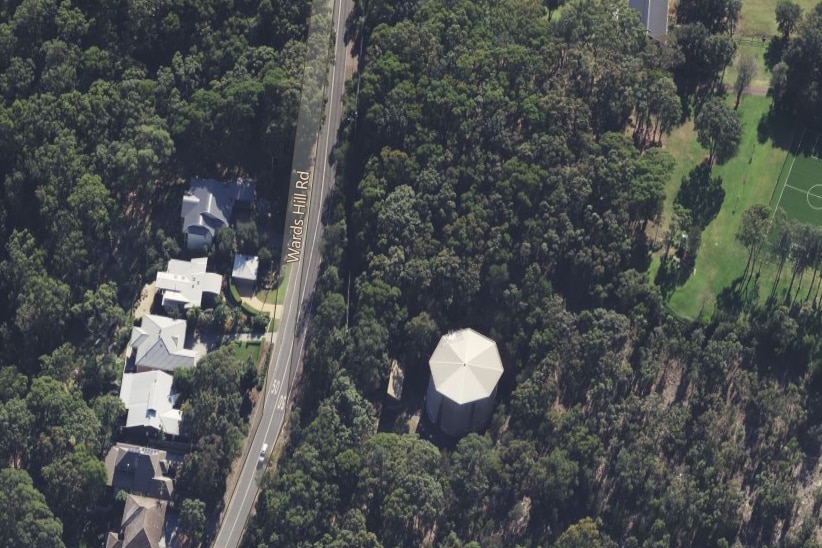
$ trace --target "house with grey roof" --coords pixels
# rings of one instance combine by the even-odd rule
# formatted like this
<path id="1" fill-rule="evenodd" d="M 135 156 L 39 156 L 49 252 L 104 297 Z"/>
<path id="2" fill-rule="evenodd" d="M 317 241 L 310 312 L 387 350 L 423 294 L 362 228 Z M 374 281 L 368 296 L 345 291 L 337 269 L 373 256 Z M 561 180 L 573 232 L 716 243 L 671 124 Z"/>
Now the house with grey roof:
<path id="1" fill-rule="evenodd" d="M 628 0 L 629 7 L 638 12 L 642 23 L 649 35 L 654 38 L 659 40 L 666 37 L 668 30 L 668 22 L 669 0 Z"/>
<path id="2" fill-rule="evenodd" d="M 185 320 L 149 314 L 142 317 L 142 325 L 133 327 L 126 360 L 125 372 L 142 372 L 152 370 L 160 370 L 171 372 L 180 367 L 187 368 L 194 367 L 199 357 L 194 350 L 184 348 L 187 325 Z"/>
<path id="3" fill-rule="evenodd" d="M 173 377 L 167 373 L 157 370 L 135 373 L 124 373 L 121 385 L 120 397 L 127 409 L 126 428 L 141 428 L 150 431 L 160 432 L 171 436 L 178 436 L 180 431 L 181 414 L 180 410 L 174 408 L 178 396 L 172 392 Z"/>
<path id="4" fill-rule="evenodd" d="M 175 309 L 184 309 L 203 306 L 203 298 L 205 294 L 215 297 L 220 293 L 222 286 L 222 276 L 218 274 L 207 272 L 208 257 L 186 260 L 170 259 L 166 272 L 158 272 L 156 276 L 155 285 L 162 293 L 162 305 L 168 311 Z"/>
<path id="5" fill-rule="evenodd" d="M 203 250 L 210 247 L 216 230 L 229 225 L 235 207 L 250 207 L 253 201 L 255 185 L 253 181 L 239 178 L 233 181 L 223 182 L 212 179 L 192 179 L 190 186 L 183 198 L 181 210 L 182 228 L 187 248 L 191 250 Z"/>
<path id="6" fill-rule="evenodd" d="M 168 476 L 170 465 L 166 451 L 122 443 L 118 443 L 110 449 L 105 459 L 105 466 L 108 486 L 116 493 L 122 490 L 132 494 L 157 498 L 170 499 L 174 491 L 173 480 Z"/>
<path id="7" fill-rule="evenodd" d="M 257 278 L 259 265 L 259 258 L 255 256 L 240 254 L 235 254 L 232 275 L 232 279 L 240 294 L 248 294 L 253 293 Z"/>
<path id="8" fill-rule="evenodd" d="M 129 495 L 126 501 L 119 533 L 109 532 L 106 541 L 106 548 L 165 548 L 164 528 L 165 516 L 168 502 L 134 495 Z"/>

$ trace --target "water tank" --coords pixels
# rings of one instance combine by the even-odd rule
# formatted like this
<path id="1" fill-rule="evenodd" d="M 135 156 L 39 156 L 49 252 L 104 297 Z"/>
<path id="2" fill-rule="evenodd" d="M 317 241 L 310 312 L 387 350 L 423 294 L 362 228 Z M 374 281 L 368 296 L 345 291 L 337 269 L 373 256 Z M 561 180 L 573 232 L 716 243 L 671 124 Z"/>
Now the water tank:
<path id="1" fill-rule="evenodd" d="M 503 372 L 500 356 L 495 342 L 471 329 L 463 329 L 443 336 L 429 361 L 431 373 L 426 399 L 426 411 L 431 422 L 437 425 L 442 432 L 452 437 L 460 437 L 470 432 L 479 430 L 487 424 L 493 412 L 497 383 Z"/>

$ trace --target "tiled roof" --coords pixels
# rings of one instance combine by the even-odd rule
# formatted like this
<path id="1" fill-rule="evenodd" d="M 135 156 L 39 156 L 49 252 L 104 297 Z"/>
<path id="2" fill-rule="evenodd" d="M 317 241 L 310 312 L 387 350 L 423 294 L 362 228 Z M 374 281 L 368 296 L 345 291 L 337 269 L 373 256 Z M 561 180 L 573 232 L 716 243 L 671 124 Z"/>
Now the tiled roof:
<path id="1" fill-rule="evenodd" d="M 139 494 L 160 498 L 169 498 L 173 493 L 173 482 L 171 478 L 165 476 L 167 469 L 166 452 L 161 450 L 120 443 L 111 448 L 105 458 L 105 465 L 107 477 L 107 485 L 112 486 L 115 491 L 123 490 L 130 493 Z"/>
<path id="2" fill-rule="evenodd" d="M 127 499 L 121 524 L 123 537 L 122 542 L 122 548 L 160 548 L 163 544 L 163 531 L 167 502 L 145 497 L 130 495 Z"/>

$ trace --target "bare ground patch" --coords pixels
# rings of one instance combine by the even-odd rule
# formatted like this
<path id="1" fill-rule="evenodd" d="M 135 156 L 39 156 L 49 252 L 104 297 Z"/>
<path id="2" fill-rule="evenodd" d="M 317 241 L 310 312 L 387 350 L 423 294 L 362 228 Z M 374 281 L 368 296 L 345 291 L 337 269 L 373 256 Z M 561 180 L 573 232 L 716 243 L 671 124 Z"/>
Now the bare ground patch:
<path id="1" fill-rule="evenodd" d="M 796 487 L 797 503 L 788 533 L 789 538 L 794 537 L 798 538 L 803 527 L 806 522 L 813 523 L 813 532 L 812 539 L 818 542 L 822 541 L 822 524 L 819 519 L 819 508 L 822 503 L 822 459 L 818 459 L 812 470 L 802 474 L 800 466 L 796 473 L 801 476 L 796 479 Z"/>
<path id="2" fill-rule="evenodd" d="M 661 367 L 652 389 L 654 392 L 661 393 L 663 401 L 666 406 L 670 406 L 675 400 L 681 384 L 683 375 L 683 367 L 680 361 L 673 359 L 668 361 Z"/>

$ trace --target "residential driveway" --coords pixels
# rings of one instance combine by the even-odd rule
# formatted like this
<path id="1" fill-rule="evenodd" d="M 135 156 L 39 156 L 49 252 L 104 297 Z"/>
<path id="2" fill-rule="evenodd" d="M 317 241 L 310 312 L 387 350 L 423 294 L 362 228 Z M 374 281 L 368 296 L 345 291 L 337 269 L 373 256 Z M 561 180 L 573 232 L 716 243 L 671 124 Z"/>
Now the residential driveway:
<path id="1" fill-rule="evenodd" d="M 237 287 L 237 291 L 243 303 L 247 304 L 256 310 L 266 313 L 270 316 L 275 315 L 274 317 L 279 318 L 281 315 L 281 310 L 282 306 L 278 307 L 276 303 L 265 303 L 256 296 L 255 292 L 247 287 Z"/>
<path id="2" fill-rule="evenodd" d="M 255 296 L 241 298 L 245 304 L 246 303 L 255 309 L 268 314 L 270 316 L 273 314 L 275 318 L 281 318 L 283 305 L 278 306 L 276 303 L 265 303 Z"/>
<path id="3" fill-rule="evenodd" d="M 140 300 L 137 305 L 134 312 L 134 319 L 136 320 L 140 318 L 145 314 L 149 313 L 156 293 L 157 289 L 154 283 L 150 283 L 145 285 L 142 290 Z"/>

